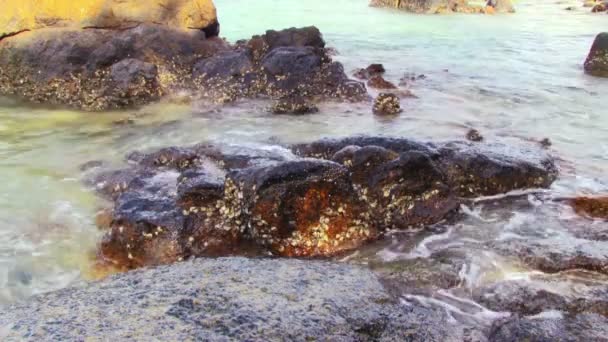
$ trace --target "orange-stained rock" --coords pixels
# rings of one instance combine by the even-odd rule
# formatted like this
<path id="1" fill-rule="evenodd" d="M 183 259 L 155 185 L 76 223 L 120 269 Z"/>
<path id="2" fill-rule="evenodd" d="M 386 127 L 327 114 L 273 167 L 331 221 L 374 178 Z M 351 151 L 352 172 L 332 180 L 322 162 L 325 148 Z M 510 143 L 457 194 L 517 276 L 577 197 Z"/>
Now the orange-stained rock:
<path id="1" fill-rule="evenodd" d="M 570 201 L 570 203 L 576 212 L 578 214 L 586 217 L 604 219 L 608 220 L 608 196 L 606 197 L 579 197 L 574 199 Z"/>

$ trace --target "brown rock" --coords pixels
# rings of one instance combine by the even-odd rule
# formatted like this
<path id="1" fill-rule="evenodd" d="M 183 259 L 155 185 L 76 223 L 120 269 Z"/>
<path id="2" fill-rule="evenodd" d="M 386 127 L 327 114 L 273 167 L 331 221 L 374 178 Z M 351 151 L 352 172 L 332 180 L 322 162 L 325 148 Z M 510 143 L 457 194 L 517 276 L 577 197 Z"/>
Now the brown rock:
<path id="1" fill-rule="evenodd" d="M 608 197 L 580 197 L 574 199 L 570 201 L 570 203 L 574 209 L 579 215 L 592 218 L 596 218 L 608 220 Z"/>
<path id="2" fill-rule="evenodd" d="M 399 97 L 393 94 L 387 93 L 382 93 L 375 99 L 373 107 L 373 113 L 377 115 L 394 115 L 398 114 L 403 110 L 401 110 Z"/>
<path id="3" fill-rule="evenodd" d="M 385 80 L 382 76 L 374 76 L 369 79 L 369 80 L 367 84 L 369 87 L 377 89 L 395 89 L 397 88 L 394 84 L 390 82 Z"/>

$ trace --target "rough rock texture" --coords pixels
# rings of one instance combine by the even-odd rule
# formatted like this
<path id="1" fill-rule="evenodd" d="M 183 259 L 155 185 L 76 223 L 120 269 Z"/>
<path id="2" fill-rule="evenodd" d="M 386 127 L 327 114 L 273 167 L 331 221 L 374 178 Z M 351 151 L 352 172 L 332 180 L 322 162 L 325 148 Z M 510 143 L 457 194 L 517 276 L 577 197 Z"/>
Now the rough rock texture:
<path id="1" fill-rule="evenodd" d="M 608 274 L 608 259 L 607 259 L 604 245 L 601 241 L 579 240 L 573 241 L 557 237 L 549 239 L 531 241 L 529 240 L 513 239 L 491 242 L 489 247 L 506 256 L 515 256 L 531 267 L 547 273 L 556 273 L 571 270 L 579 269 L 601 273 Z"/>
<path id="2" fill-rule="evenodd" d="M 578 286 L 576 294 L 561 294 L 556 288 L 556 284 L 547 283 L 543 286 L 533 282 L 512 280 L 484 286 L 473 291 L 473 299 L 488 309 L 499 312 L 510 312 L 527 316 L 537 315 L 552 310 L 567 312 L 571 314 L 588 313 L 594 313 L 608 317 L 608 290 L 603 286 Z"/>
<path id="3" fill-rule="evenodd" d="M 373 109 L 373 113 L 377 115 L 395 115 L 401 112 L 400 100 L 398 96 L 394 94 L 386 93 L 382 93 L 374 100 Z"/>
<path id="4" fill-rule="evenodd" d="M 449 217 L 460 205 L 462 196 L 492 195 L 520 188 L 549 186 L 557 175 L 552 160 L 543 152 L 523 151 L 521 155 L 487 144 L 450 143 L 439 146 L 405 139 L 376 137 L 355 137 L 339 140 L 327 140 L 293 146 L 293 152 L 279 147 L 258 149 L 239 146 L 220 146 L 205 144 L 184 148 L 173 147 L 146 154 L 136 152 L 128 156 L 132 166 L 123 170 L 99 170 L 90 184 L 95 186 L 100 194 L 113 202 L 113 208 L 102 222 L 111 222 L 99 249 L 100 260 L 122 269 L 169 263 L 193 256 L 251 255 L 269 254 L 290 257 L 312 257 L 337 255 L 376 239 L 388 229 L 404 229 L 434 224 Z"/>
<path id="5" fill-rule="evenodd" d="M 570 204 L 579 215 L 587 217 L 608 220 L 608 197 L 580 197 L 574 199 L 570 201 Z"/>
<path id="6" fill-rule="evenodd" d="M 372 77 L 377 76 L 379 76 L 385 73 L 386 71 L 383 65 L 381 64 L 372 64 L 367 67 L 368 68 L 363 69 L 359 69 L 354 72 L 354 76 L 360 79 L 367 80 Z"/>
<path id="7" fill-rule="evenodd" d="M 217 19 L 216 8 L 211 0 L 163 0 L 151 2 L 147 0 L 24 0 L 17 1 L 8 0 L 1 0 L 0 5 L 0 36 L 8 35 L 29 30 L 52 27 L 66 27 L 70 26 L 79 27 L 119 28 L 130 27 L 143 23 L 152 23 L 161 24 L 183 29 L 208 29 L 213 26 L 217 26 Z"/>
<path id="8" fill-rule="evenodd" d="M 591 48 L 587 58 L 584 64 L 584 69 L 586 73 L 593 76 L 604 77 L 608 77 L 608 32 L 604 32 L 597 35 Z"/>
<path id="9" fill-rule="evenodd" d="M 594 314 L 587 313 L 575 315 L 568 315 L 558 312 L 548 312 L 537 316 L 527 317 L 515 316 L 495 324 L 489 338 L 490 341 L 500 342 L 523 341 L 547 342 L 554 341 L 607 341 L 608 327 L 608 318 Z"/>
<path id="10" fill-rule="evenodd" d="M 285 114 L 300 115 L 317 113 L 319 111 L 318 107 L 311 102 L 301 97 L 290 97 L 277 100 L 271 108 L 271 112 L 274 114 Z"/>
<path id="11" fill-rule="evenodd" d="M 392 83 L 386 80 L 381 76 L 374 76 L 369 79 L 369 80 L 367 84 L 370 88 L 381 89 L 397 89 L 397 87 Z"/>
<path id="12" fill-rule="evenodd" d="M 218 260 L 203 259 L 152 269 L 126 273 L 80 288 L 71 288 L 33 298 L 30 302 L 9 307 L 0 312 L 0 339 L 7 341 L 31 340 L 44 341 L 93 339 L 110 340 L 146 340 L 151 338 L 172 341 L 199 339 L 214 341 L 306 341 L 321 340 L 344 341 L 461 341 L 470 336 L 477 340 L 483 337 L 468 326 L 450 323 L 446 314 L 442 309 L 413 305 L 406 306 L 390 296 L 370 271 L 349 265 L 310 261 L 227 258 Z"/>
<path id="13" fill-rule="evenodd" d="M 510 0 L 489 0 L 486 7 L 470 5 L 467 0 L 371 0 L 370 6 L 377 7 L 384 7 L 395 8 L 406 11 L 416 13 L 447 13 L 451 12 L 468 13 L 492 13 L 499 12 L 503 13 L 515 11 Z"/>
<path id="14" fill-rule="evenodd" d="M 141 105 L 155 101 L 162 96 L 188 90 L 196 96 L 219 103 L 231 102 L 239 98 L 268 97 L 274 99 L 307 98 L 358 101 L 367 99 L 366 87 L 361 83 L 349 80 L 340 63 L 332 62 L 324 47 L 325 43 L 319 30 L 314 27 L 267 32 L 263 35 L 232 45 L 218 39 L 206 39 L 206 33 L 194 30 L 186 31 L 155 24 L 142 24 L 129 29 L 49 29 L 23 33 L 0 41 L 0 94 L 13 95 L 29 101 L 62 105 L 88 110 L 103 110 Z"/>

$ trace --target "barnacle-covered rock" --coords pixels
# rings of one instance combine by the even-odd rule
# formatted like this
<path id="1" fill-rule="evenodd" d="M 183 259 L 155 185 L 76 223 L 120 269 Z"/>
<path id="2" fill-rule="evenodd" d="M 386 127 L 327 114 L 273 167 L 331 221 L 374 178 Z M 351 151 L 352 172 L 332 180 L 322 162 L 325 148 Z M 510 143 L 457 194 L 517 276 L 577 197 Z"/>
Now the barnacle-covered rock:
<path id="1" fill-rule="evenodd" d="M 233 202 L 238 203 L 238 215 L 234 218 L 243 224 L 247 223 L 247 227 L 251 236 L 256 242 L 269 247 L 277 254 L 287 256 L 326 256 L 357 247 L 376 236 L 375 228 L 370 225 L 370 214 L 364 204 L 358 198 L 346 168 L 333 162 L 314 160 L 303 160 L 283 163 L 270 167 L 247 169 L 229 175 L 227 183 L 235 188 Z"/>
<path id="2" fill-rule="evenodd" d="M 588 55 L 584 64 L 584 69 L 587 74 L 600 77 L 608 77 L 608 32 L 604 32 L 597 35 L 595 39 Z"/>
<path id="3" fill-rule="evenodd" d="M 398 96 L 394 94 L 388 93 L 382 93 L 374 100 L 373 109 L 373 113 L 377 115 L 394 115 L 399 114 L 402 110 L 400 104 L 400 100 Z"/>

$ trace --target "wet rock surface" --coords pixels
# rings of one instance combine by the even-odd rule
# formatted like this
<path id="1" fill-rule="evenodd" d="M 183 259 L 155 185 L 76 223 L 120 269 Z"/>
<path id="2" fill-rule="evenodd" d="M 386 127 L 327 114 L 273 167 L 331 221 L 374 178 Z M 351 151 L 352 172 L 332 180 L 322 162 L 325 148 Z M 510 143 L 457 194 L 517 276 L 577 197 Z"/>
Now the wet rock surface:
<path id="1" fill-rule="evenodd" d="M 581 197 L 571 200 L 570 203 L 571 205 L 578 214 L 585 217 L 601 219 L 608 220 L 608 197 Z"/>
<path id="2" fill-rule="evenodd" d="M 551 312 L 535 317 L 523 317 L 515 316 L 507 320 L 495 324 L 494 328 L 489 337 L 489 341 L 582 341 L 606 341 L 606 335 L 608 332 L 608 319 L 602 316 L 590 314 L 566 315 L 560 312 Z"/>
<path id="3" fill-rule="evenodd" d="M 402 111 L 399 98 L 397 95 L 389 93 L 382 93 L 374 100 L 373 109 L 373 113 L 376 115 L 386 116 L 399 114 Z"/>
<path id="4" fill-rule="evenodd" d="M 186 340 L 196 336 L 209 340 L 289 340 L 298 341 L 321 340 L 376 341 L 427 341 L 431 340 L 460 341 L 470 336 L 478 340 L 484 336 L 468 327 L 447 322 L 448 317 L 443 310 L 419 305 L 406 306 L 386 292 L 376 276 L 368 270 L 344 264 L 310 261 L 224 258 L 220 259 L 202 259 L 159 268 L 125 273 L 84 287 L 67 289 L 34 298 L 28 303 L 14 305 L 2 310 L 0 316 L 0 336 L 4 341 L 23 340 L 71 340 L 83 338 L 124 340 L 154 337 L 165 340 Z"/>
<path id="5" fill-rule="evenodd" d="M 597 35 L 594 41 L 586 60 L 585 59 L 584 68 L 585 72 L 590 75 L 600 77 L 608 77 L 608 32 L 604 32 Z"/>
<path id="6" fill-rule="evenodd" d="M 338 140 L 327 140 L 292 146 L 292 151 L 282 148 L 256 148 L 203 144 L 184 148 L 172 147 L 149 153 L 134 152 L 128 156 L 131 166 L 122 170 L 100 170 L 89 181 L 100 194 L 113 202 L 109 229 L 101 243 L 99 255 L 101 261 L 122 269 L 169 263 L 195 256 L 248 255 L 269 254 L 290 257 L 320 257 L 331 256 L 355 249 L 379 238 L 386 231 L 428 226 L 453 216 L 461 204 L 461 198 L 496 194 L 522 188 L 549 186 L 557 175 L 551 157 L 542 152 L 510 155 L 496 145 L 481 146 L 464 143 L 446 143 L 438 145 L 397 138 L 369 137 L 355 137 Z"/>
<path id="7" fill-rule="evenodd" d="M 281 31 L 268 31 L 263 35 L 232 45 L 217 38 L 210 38 L 202 31 L 193 30 L 185 31 L 168 26 L 145 23 L 124 29 L 46 29 L 23 33 L 0 41 L 0 94 L 16 96 L 30 102 L 47 103 L 89 110 L 104 110 L 137 106 L 156 101 L 162 97 L 186 90 L 198 97 L 218 103 L 232 102 L 238 99 L 259 97 L 275 99 L 295 98 L 299 97 L 353 101 L 367 100 L 366 87 L 361 83 L 348 79 L 341 64 L 332 61 L 325 48 L 325 43 L 319 30 L 315 27 L 293 28 Z"/>

